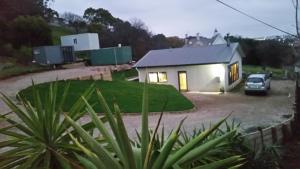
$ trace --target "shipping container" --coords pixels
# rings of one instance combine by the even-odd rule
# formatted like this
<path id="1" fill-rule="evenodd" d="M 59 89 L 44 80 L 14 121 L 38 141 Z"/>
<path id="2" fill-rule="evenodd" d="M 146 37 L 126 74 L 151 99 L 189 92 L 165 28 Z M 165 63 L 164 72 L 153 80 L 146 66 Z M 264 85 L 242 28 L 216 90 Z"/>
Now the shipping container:
<path id="1" fill-rule="evenodd" d="M 132 51 L 130 46 L 122 46 L 124 47 L 119 47 L 103 48 L 96 50 L 91 50 L 89 56 L 90 54 L 90 59 L 91 65 L 95 66 L 98 65 L 117 65 L 124 64 L 128 63 L 132 61 Z"/>
<path id="2" fill-rule="evenodd" d="M 73 46 L 42 46 L 38 47 L 34 47 L 33 50 L 33 55 L 34 59 L 38 64 L 43 65 L 54 65 L 67 63 L 71 63 L 76 61 L 75 57 L 74 52 Z"/>
<path id="3" fill-rule="evenodd" d="M 82 51 L 99 49 L 100 47 L 99 42 L 99 38 L 97 33 L 85 33 L 81 34 L 77 34 L 64 36 L 61 36 L 61 45 L 64 46 L 74 46 L 74 51 Z"/>

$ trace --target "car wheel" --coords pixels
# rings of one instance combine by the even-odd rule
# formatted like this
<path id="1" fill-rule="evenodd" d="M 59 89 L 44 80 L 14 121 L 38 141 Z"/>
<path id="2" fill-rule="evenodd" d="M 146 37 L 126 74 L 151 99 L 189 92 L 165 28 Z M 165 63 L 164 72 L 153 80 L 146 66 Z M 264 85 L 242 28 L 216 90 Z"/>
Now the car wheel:
<path id="1" fill-rule="evenodd" d="M 244 92 L 246 96 L 247 95 L 250 93 L 247 91 Z"/>

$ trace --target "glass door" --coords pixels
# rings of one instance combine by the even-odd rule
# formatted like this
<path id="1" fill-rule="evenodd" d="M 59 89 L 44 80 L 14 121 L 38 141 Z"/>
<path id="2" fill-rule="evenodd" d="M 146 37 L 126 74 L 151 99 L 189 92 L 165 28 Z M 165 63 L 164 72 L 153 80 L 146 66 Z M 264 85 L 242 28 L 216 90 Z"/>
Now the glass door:
<path id="1" fill-rule="evenodd" d="M 188 90 L 187 83 L 187 73 L 184 71 L 180 71 L 178 72 L 178 76 L 179 90 L 182 91 L 186 91 Z"/>

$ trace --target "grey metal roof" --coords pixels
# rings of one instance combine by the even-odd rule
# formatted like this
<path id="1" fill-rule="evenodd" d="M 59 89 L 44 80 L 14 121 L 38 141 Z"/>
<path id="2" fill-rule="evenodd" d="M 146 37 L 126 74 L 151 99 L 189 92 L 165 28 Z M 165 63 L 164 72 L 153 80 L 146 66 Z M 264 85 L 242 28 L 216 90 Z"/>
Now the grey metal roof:
<path id="1" fill-rule="evenodd" d="M 190 65 L 205 64 L 222 63 L 226 63 L 230 62 L 232 57 L 236 50 L 241 51 L 238 43 L 231 43 L 228 47 L 227 44 L 222 44 L 206 46 L 198 47 L 188 47 L 168 49 L 157 50 L 153 50 L 149 51 L 146 55 L 135 64 L 134 67 L 154 67 L 169 66 Z M 243 56 L 243 53 L 240 54 Z"/>

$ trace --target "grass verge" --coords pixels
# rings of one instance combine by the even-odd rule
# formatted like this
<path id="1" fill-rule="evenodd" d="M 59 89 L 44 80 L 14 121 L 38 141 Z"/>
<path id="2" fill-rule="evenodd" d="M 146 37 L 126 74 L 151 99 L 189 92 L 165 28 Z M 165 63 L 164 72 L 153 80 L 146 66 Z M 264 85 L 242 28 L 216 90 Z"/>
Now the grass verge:
<path id="1" fill-rule="evenodd" d="M 10 66 L 2 69 L 0 71 L 0 79 L 3 79 L 8 78 L 14 76 L 30 73 L 37 72 L 49 69 L 48 67 L 43 67 L 35 65 L 26 66 L 24 65 L 14 64 Z"/>
<path id="2" fill-rule="evenodd" d="M 259 73 L 268 72 L 272 72 L 272 74 L 274 78 L 278 78 L 279 79 L 284 78 L 285 74 L 285 73 L 284 69 L 268 67 L 267 66 L 265 72 L 262 67 L 263 66 L 247 65 L 243 65 L 243 72 L 247 74 Z"/>
<path id="3" fill-rule="evenodd" d="M 113 103 L 116 102 L 120 107 L 123 112 L 130 113 L 141 112 L 142 104 L 143 83 L 132 82 L 124 81 L 91 81 L 93 80 L 79 81 L 75 80 L 69 82 L 71 83 L 66 103 L 63 108 L 67 111 L 82 94 L 86 88 L 88 88 L 91 84 L 95 83 L 96 88 L 100 89 L 107 101 L 110 107 L 113 108 Z M 172 86 L 166 85 L 149 84 L 149 112 L 158 112 L 162 111 L 163 105 L 167 102 L 166 106 L 165 111 L 181 111 L 191 109 L 195 106 L 185 97 Z M 20 90 L 20 95 L 32 101 L 33 100 L 32 93 L 32 88 L 30 87 L 21 91 Z M 102 109 L 98 103 L 96 95 L 93 95 L 89 101 L 94 104 L 94 107 L 97 112 L 102 112 Z M 46 83 L 35 86 L 38 88 L 41 95 L 45 95 L 45 91 L 49 91 L 47 89 L 50 83 Z M 67 82 L 63 81 L 59 81 L 58 84 L 60 93 L 62 93 L 63 89 Z"/>

